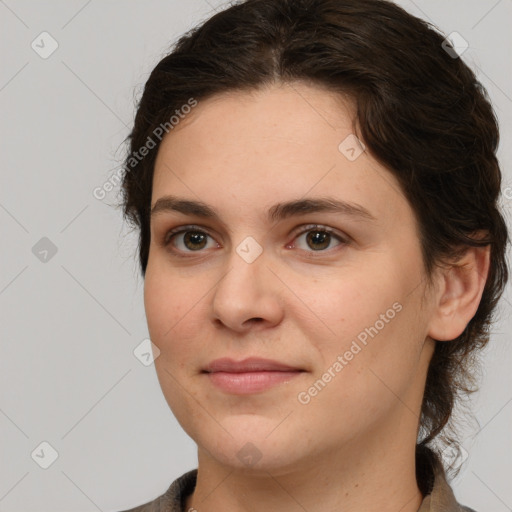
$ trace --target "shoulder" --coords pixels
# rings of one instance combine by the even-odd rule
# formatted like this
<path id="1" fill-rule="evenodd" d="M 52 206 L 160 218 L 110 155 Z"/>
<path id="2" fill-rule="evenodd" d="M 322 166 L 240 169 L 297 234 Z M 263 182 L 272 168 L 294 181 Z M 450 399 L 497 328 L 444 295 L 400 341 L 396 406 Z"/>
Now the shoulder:
<path id="1" fill-rule="evenodd" d="M 192 493 L 195 487 L 197 474 L 197 468 L 184 474 L 174 481 L 171 484 L 165 493 L 151 501 L 127 510 L 118 512 L 181 512 L 183 508 L 185 498 Z"/>
<path id="2" fill-rule="evenodd" d="M 473 509 L 458 502 L 451 486 L 448 480 L 447 475 L 441 462 L 432 458 L 432 463 L 423 466 L 423 472 L 419 471 L 423 479 L 421 482 L 423 488 L 429 488 L 418 512 L 478 512 Z"/>

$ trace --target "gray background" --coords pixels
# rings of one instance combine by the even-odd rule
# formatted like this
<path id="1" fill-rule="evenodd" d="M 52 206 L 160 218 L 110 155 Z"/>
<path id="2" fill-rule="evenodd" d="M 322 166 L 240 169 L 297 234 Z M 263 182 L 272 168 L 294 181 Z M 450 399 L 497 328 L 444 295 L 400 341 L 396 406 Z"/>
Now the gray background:
<path id="1" fill-rule="evenodd" d="M 195 444 L 180 429 L 162 396 L 153 365 L 145 366 L 132 353 L 148 335 L 142 300 L 143 282 L 136 263 L 136 237 L 123 224 L 120 212 L 111 206 L 117 199 L 117 187 L 101 201 L 92 196 L 94 188 L 103 186 L 120 165 L 124 149 L 121 143 L 127 135 L 134 115 L 134 104 L 149 73 L 173 40 L 226 3 L 212 0 L 93 1 L 56 1 L 48 2 L 0 0 L 1 63 L 0 70 L 1 161 L 0 214 L 1 243 L 0 306 L 1 344 L 0 373 L 0 511 L 114 511 L 134 506 L 162 494 L 173 479 L 196 466 Z M 472 404 L 480 426 L 468 424 L 463 433 L 463 445 L 470 455 L 453 484 L 458 500 L 482 512 L 512 511 L 512 393 L 511 308 L 508 289 L 485 358 L 485 369 L 481 389 Z M 512 200 L 511 152 L 512 128 L 512 34 L 512 0 L 405 0 L 398 2 L 409 11 L 437 25 L 444 33 L 459 32 L 471 45 L 464 55 L 488 90 L 501 123 L 502 141 L 499 154 L 505 174 L 504 206 L 508 219 Z M 42 52 L 50 49 L 51 40 L 37 37 L 45 30 L 58 42 L 58 49 L 45 60 L 30 47 L 34 39 Z M 52 456 L 44 441 L 54 448 L 59 456 L 47 470 L 39 466 Z M 53 255 L 50 246 L 46 236 L 58 251 Z"/>

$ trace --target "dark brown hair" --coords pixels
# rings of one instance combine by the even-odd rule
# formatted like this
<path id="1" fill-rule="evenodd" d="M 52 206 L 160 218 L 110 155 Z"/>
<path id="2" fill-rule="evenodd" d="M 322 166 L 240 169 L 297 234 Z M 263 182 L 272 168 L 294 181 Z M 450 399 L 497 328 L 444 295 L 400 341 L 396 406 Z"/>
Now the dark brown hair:
<path id="1" fill-rule="evenodd" d="M 496 156 L 499 134 L 496 118 L 486 92 L 467 65 L 443 45 L 444 36 L 433 26 L 411 15 L 393 3 L 382 0 L 246 0 L 231 5 L 181 37 L 168 54 L 157 64 L 146 83 L 136 114 L 122 187 L 124 215 L 139 231 L 139 258 L 143 276 L 147 265 L 150 240 L 149 216 L 154 164 L 159 145 L 136 164 L 130 158 L 154 136 L 154 131 L 192 98 L 198 101 L 229 90 L 250 90 L 271 85 L 276 82 L 291 83 L 298 81 L 319 86 L 352 98 L 357 109 L 355 121 L 367 150 L 397 178 L 418 220 L 426 274 L 430 278 L 436 265 L 454 258 L 461 247 L 491 245 L 491 267 L 478 310 L 461 335 L 451 342 L 438 342 L 429 368 L 422 408 L 417 448 L 419 485 L 432 466 L 442 464 L 438 448 L 434 449 L 433 440 L 447 427 L 457 398 L 473 392 L 476 352 L 487 344 L 495 307 L 508 278 L 505 254 L 508 237 L 506 226 L 498 207 L 502 174 Z M 486 237 L 478 239 L 473 234 L 482 231 Z"/>

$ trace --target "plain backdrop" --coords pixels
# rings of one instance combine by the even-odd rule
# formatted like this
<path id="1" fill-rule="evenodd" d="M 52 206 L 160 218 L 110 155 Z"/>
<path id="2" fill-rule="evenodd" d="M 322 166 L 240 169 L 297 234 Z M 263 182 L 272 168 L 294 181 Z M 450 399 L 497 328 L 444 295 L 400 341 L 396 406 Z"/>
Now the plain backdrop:
<path id="1" fill-rule="evenodd" d="M 163 398 L 152 363 L 146 367 L 134 353 L 148 335 L 142 299 L 143 285 L 136 261 L 136 236 L 123 225 L 121 213 L 112 206 L 118 199 L 118 186 L 102 200 L 94 198 L 93 190 L 104 185 L 120 167 L 124 153 L 123 143 L 133 121 L 134 105 L 149 74 L 176 38 L 227 3 L 216 0 L 65 0 L 56 1 L 0 0 L 0 152 L 1 174 L 0 199 L 1 254 L 0 295 L 1 352 L 0 363 L 0 510 L 6 512 L 117 511 L 146 502 L 163 493 L 174 479 L 197 465 L 195 444 L 181 430 Z M 511 308 L 508 288 L 484 359 L 485 367 L 480 391 L 472 403 L 479 426 L 467 424 L 461 441 L 469 456 L 453 484 L 458 500 L 480 512 L 512 511 L 512 391 Z M 500 121 L 502 139 L 499 154 L 504 172 L 504 188 L 512 187 L 512 42 L 512 0 L 404 0 L 398 3 L 448 34 L 457 31 L 470 44 L 463 57 L 486 86 Z M 503 206 L 509 220 L 512 188 L 506 191 Z"/>

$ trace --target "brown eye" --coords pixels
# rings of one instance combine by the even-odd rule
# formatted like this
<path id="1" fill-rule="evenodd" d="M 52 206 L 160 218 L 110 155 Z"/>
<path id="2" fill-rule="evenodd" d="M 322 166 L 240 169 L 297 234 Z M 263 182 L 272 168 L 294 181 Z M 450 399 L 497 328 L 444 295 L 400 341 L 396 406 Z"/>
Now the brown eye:
<path id="1" fill-rule="evenodd" d="M 331 240 L 331 234 L 324 231 L 311 231 L 307 233 L 306 240 L 309 246 L 315 250 L 320 250 L 324 249 L 328 247 Z"/>
<path id="2" fill-rule="evenodd" d="M 305 239 L 306 247 L 298 247 L 309 252 L 326 252 L 327 249 L 333 248 L 332 244 L 333 240 L 338 242 L 333 246 L 342 245 L 348 243 L 341 236 L 336 234 L 329 228 L 318 226 L 309 226 L 306 230 L 302 231 L 296 238 L 296 240 L 300 240 L 305 234 Z"/>
<path id="3" fill-rule="evenodd" d="M 208 247 L 208 239 L 212 237 L 202 230 L 182 228 L 178 230 L 173 230 L 168 233 L 167 234 L 164 241 L 164 246 L 172 245 L 175 252 L 184 252 L 182 253 L 198 252 Z"/>
<path id="4" fill-rule="evenodd" d="M 186 247 L 191 250 L 198 250 L 204 248 L 206 243 L 206 239 L 207 235 L 201 232 L 197 232 L 189 231 L 184 234 L 183 242 Z"/>

